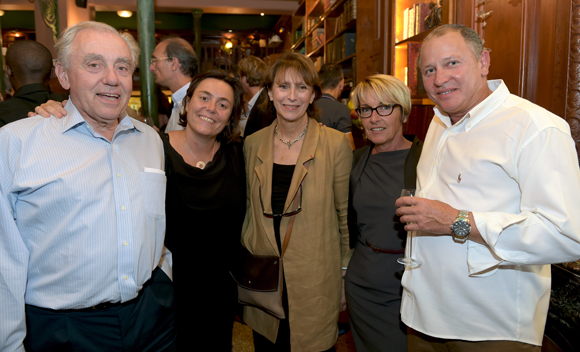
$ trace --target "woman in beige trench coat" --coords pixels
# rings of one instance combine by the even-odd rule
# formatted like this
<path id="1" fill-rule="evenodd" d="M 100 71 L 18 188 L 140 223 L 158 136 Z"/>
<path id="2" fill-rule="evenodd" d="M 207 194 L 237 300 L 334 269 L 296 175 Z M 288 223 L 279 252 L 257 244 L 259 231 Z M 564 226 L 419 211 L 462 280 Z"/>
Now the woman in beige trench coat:
<path id="1" fill-rule="evenodd" d="M 302 182 L 302 196 L 301 211 L 296 214 L 288 246 L 284 256 L 285 307 L 287 319 L 280 320 L 256 308 L 245 307 L 244 320 L 253 329 L 256 351 L 306 351 L 311 352 L 333 350 L 338 335 L 337 322 L 341 307 L 342 269 L 346 268 L 350 255 L 348 239 L 347 218 L 349 173 L 352 165 L 352 151 L 348 138 L 342 133 L 326 127 L 320 127 L 314 118 L 317 112 L 313 102 L 321 96 L 318 77 L 311 60 L 300 54 L 286 53 L 270 67 L 266 80 L 269 97 L 267 110 L 278 117 L 271 125 L 246 138 L 244 149 L 248 187 L 248 207 L 242 233 L 242 244 L 254 255 L 279 255 L 288 223 L 289 216 L 278 217 L 277 221 L 265 214 L 288 214 L 292 212 L 294 198 Z M 303 164 L 310 160 L 308 170 Z"/>

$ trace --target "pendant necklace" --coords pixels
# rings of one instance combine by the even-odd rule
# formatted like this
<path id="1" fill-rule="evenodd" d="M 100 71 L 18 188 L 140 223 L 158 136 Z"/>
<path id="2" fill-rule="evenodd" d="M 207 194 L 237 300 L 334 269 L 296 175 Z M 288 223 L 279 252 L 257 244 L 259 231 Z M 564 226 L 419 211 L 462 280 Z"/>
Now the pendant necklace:
<path id="1" fill-rule="evenodd" d="M 203 161 L 199 161 L 195 156 L 189 146 L 184 135 L 184 142 L 188 150 L 197 162 L 195 166 L 198 168 L 203 170 L 206 167 L 207 163 Z M 215 152 L 215 146 L 217 145 L 215 141 L 214 142 L 214 146 L 212 154 L 212 159 Z M 210 158 L 210 160 L 208 162 L 212 160 Z"/>
<path id="2" fill-rule="evenodd" d="M 291 146 L 298 141 L 304 136 L 307 131 L 309 123 L 309 121 L 308 119 L 307 125 L 302 133 L 302 134 L 292 141 L 285 141 L 281 136 L 278 131 L 278 123 L 276 124 L 275 129 L 275 133 L 280 141 L 288 146 L 288 148 L 289 150 Z"/>

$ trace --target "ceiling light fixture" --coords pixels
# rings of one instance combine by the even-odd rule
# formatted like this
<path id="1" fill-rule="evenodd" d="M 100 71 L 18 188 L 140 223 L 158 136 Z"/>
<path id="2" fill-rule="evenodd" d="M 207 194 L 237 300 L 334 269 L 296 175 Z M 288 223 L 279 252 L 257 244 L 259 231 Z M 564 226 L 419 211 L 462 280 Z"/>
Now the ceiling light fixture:
<path id="1" fill-rule="evenodd" d="M 123 18 L 129 18 L 131 17 L 133 13 L 130 11 L 124 10 L 122 11 L 117 11 L 118 16 L 122 17 Z"/>
<path id="2" fill-rule="evenodd" d="M 5 12 L 2 10 L 0 10 L 0 16 L 3 16 Z"/>
<path id="3" fill-rule="evenodd" d="M 266 14 L 262 13 L 259 15 L 263 16 Z"/>

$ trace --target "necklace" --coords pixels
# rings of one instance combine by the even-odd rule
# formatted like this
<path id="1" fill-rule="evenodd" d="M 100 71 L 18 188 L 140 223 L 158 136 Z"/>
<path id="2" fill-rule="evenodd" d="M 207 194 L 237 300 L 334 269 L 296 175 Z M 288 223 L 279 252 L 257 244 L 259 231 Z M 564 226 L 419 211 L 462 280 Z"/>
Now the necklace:
<path id="1" fill-rule="evenodd" d="M 184 142 L 188 150 L 197 162 L 195 166 L 200 169 L 204 169 L 207 164 L 206 162 L 200 161 L 196 158 L 189 146 L 184 135 Z M 214 140 L 214 147 L 212 153 L 212 159 L 215 152 L 215 148 L 217 144 L 216 144 Z M 208 162 L 212 160 L 210 158 L 210 160 Z"/>
<path id="2" fill-rule="evenodd" d="M 302 133 L 297 138 L 292 141 L 285 141 L 281 136 L 278 131 L 278 123 L 276 124 L 275 129 L 275 134 L 276 134 L 278 139 L 283 143 L 287 145 L 290 150 L 290 148 L 291 146 L 298 141 L 304 136 L 307 131 L 309 123 L 309 121 L 308 119 L 307 125 Z"/>

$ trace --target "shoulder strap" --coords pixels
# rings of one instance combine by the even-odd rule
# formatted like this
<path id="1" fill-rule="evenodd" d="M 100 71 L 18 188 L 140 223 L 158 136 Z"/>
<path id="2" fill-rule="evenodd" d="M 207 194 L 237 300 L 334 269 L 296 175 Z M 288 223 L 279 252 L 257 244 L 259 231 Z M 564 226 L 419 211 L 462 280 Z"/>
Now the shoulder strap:
<path id="1" fill-rule="evenodd" d="M 293 224 L 296 214 L 295 214 L 290 217 L 285 237 L 284 243 L 282 249 L 281 257 L 283 257 L 285 252 L 288 245 L 292 230 Z M 296 209 L 298 205 L 299 200 L 301 196 L 302 190 L 302 186 L 304 182 L 304 178 L 295 196 L 293 204 L 292 209 Z M 311 159 L 304 163 L 304 168 L 308 169 Z"/>

